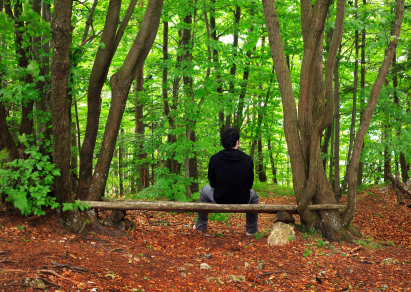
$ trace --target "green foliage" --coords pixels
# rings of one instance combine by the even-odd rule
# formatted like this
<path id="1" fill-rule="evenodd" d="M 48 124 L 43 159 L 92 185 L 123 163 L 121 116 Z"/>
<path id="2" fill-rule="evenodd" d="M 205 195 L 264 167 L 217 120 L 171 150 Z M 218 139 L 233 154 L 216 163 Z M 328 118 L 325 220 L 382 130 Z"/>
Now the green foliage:
<path id="1" fill-rule="evenodd" d="M 382 250 L 382 245 L 374 241 L 372 237 L 368 238 L 364 238 L 363 236 L 363 238 L 358 240 L 354 240 L 355 243 L 360 245 L 368 249 L 375 250 Z M 393 245 L 394 245 L 393 241 L 392 244 Z"/>
<path id="2" fill-rule="evenodd" d="M 263 197 L 284 196 L 295 196 L 294 191 L 292 187 L 288 187 L 284 185 L 272 184 L 273 183 L 255 181 L 253 185 L 253 189 L 257 192 L 259 196 Z"/>
<path id="3" fill-rule="evenodd" d="M 230 216 L 234 214 L 231 213 L 210 213 L 208 218 L 212 221 L 216 221 L 221 223 L 222 222 L 227 222 L 230 218 Z"/>
<path id="4" fill-rule="evenodd" d="M 258 230 L 257 232 L 253 234 L 256 239 L 259 240 L 265 237 L 267 233 L 267 231 L 263 231 L 261 234 Z"/>
<path id="5" fill-rule="evenodd" d="M 312 251 L 309 249 L 304 249 L 303 257 L 307 257 L 312 254 Z"/>
<path id="6" fill-rule="evenodd" d="M 325 246 L 325 244 L 322 238 L 316 238 L 314 239 L 318 248 L 321 248 Z"/>
<path id="7" fill-rule="evenodd" d="M 55 202 L 55 198 L 50 197 L 47 195 L 50 191 L 54 176 L 60 176 L 60 171 L 56 169 L 54 164 L 50 163 L 50 157 L 47 155 L 43 156 L 38 150 L 36 146 L 28 144 L 25 136 L 20 136 L 20 141 L 26 145 L 25 153 L 28 157 L 25 159 L 17 159 L 4 165 L 0 170 L 0 192 L 6 195 L 6 201 L 13 202 L 14 206 L 24 215 L 32 214 L 37 215 L 46 214 L 41 208 L 46 207 L 56 208 L 59 204 Z"/>

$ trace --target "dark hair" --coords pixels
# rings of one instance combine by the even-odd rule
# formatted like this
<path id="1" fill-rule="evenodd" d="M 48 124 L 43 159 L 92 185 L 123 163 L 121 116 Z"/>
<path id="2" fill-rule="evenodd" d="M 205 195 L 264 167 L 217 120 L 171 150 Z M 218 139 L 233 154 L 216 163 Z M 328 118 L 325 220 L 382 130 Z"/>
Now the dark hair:
<path id="1" fill-rule="evenodd" d="M 231 148 L 236 146 L 236 142 L 238 141 L 240 137 L 238 132 L 237 129 L 233 128 L 227 128 L 221 135 L 221 142 L 223 147 L 226 148 Z"/>

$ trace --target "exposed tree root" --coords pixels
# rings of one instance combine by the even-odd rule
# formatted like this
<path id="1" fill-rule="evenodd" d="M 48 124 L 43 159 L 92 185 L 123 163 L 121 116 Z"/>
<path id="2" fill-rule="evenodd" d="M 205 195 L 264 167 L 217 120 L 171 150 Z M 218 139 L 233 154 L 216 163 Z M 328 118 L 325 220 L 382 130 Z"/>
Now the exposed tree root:
<path id="1" fill-rule="evenodd" d="M 125 237 L 131 241 L 133 240 L 131 236 L 127 233 L 119 230 L 111 230 L 103 226 L 98 222 L 95 221 L 88 224 L 87 225 L 87 229 L 90 231 L 94 231 L 96 234 L 101 235 L 109 236 L 117 238 L 120 238 Z"/>
<path id="2" fill-rule="evenodd" d="M 357 227 L 351 225 L 347 228 L 347 232 L 348 232 L 352 235 L 356 237 L 361 237 L 363 236 L 360 231 L 359 231 Z"/>

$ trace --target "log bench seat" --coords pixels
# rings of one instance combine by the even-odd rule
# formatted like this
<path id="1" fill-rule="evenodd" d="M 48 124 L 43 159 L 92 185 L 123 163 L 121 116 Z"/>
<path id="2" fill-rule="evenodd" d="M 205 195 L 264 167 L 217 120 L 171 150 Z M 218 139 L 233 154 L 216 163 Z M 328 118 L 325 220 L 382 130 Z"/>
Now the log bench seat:
<path id="1" fill-rule="evenodd" d="M 108 210 L 141 210 L 156 211 L 179 212 L 192 212 L 215 213 L 262 213 L 275 214 L 280 211 L 285 211 L 291 214 L 297 214 L 297 205 L 281 205 L 259 204 L 213 204 L 209 203 L 187 202 L 154 201 L 121 200 L 113 199 L 108 200 L 106 199 L 103 201 L 82 201 L 82 203 L 89 204 L 92 208 L 96 208 Z M 306 208 L 313 211 L 316 210 L 344 210 L 348 207 L 346 205 L 332 204 L 319 204 L 317 205 L 310 205 Z"/>

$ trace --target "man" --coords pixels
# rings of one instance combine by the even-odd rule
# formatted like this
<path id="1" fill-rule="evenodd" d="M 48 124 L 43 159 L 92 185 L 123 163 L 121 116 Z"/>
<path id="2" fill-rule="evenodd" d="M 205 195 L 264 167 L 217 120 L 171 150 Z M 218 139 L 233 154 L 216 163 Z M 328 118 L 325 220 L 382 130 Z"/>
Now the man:
<path id="1" fill-rule="evenodd" d="M 222 145 L 225 149 L 212 156 L 209 163 L 208 177 L 210 185 L 203 186 L 200 192 L 200 197 L 199 202 L 204 203 L 231 204 L 258 204 L 259 198 L 256 192 L 250 188 L 252 188 L 254 178 L 253 167 L 253 162 L 250 156 L 239 150 L 239 132 L 234 128 L 227 128 L 221 136 L 221 141 Z M 246 235 L 252 235 L 257 232 L 258 213 L 246 213 Z M 194 229 L 205 233 L 208 221 L 208 213 L 198 213 L 198 217 Z"/>

